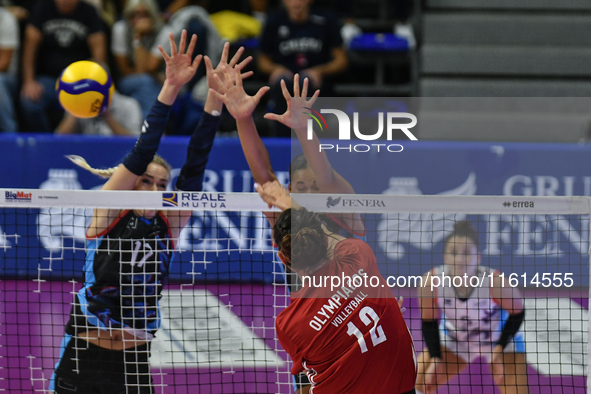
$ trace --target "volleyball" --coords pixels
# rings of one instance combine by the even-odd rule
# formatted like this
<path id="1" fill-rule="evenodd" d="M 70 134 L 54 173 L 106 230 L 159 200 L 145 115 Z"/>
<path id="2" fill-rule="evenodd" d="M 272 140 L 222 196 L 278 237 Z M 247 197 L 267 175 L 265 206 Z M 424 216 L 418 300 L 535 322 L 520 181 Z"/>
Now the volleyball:
<path id="1" fill-rule="evenodd" d="M 91 118 L 96 116 L 103 112 L 108 108 L 111 101 L 114 90 L 114 85 L 111 77 L 107 71 L 97 63 L 90 61 L 79 61 L 69 65 L 62 73 L 56 83 L 56 92 L 60 103 L 63 108 L 74 116 L 81 118 Z"/>

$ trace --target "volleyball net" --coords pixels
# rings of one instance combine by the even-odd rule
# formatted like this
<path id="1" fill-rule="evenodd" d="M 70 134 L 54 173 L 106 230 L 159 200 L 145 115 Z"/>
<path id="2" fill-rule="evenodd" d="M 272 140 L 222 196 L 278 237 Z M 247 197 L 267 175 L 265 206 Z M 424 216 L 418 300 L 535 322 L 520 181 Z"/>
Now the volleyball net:
<path id="1" fill-rule="evenodd" d="M 290 293 L 297 279 L 287 277 L 271 241 L 271 230 L 263 212 L 269 209 L 257 194 L 241 193 L 120 192 L 1 189 L 0 204 L 0 391 L 15 393 L 48 393 L 55 365 L 67 358 L 68 379 L 90 369 L 94 381 L 79 384 L 103 385 L 122 368 L 127 376 L 123 383 L 130 394 L 150 384 L 157 393 L 294 393 L 291 361 L 277 339 L 274 320 L 290 303 Z M 405 317 L 419 355 L 424 349 L 418 293 L 419 279 L 431 272 L 430 287 L 463 287 L 435 268 L 444 264 L 444 241 L 459 221 L 469 221 L 478 235 L 479 264 L 502 274 L 505 286 L 519 290 L 527 314 L 513 349 L 526 355 L 526 382 L 530 393 L 585 393 L 587 386 L 590 199 L 582 197 L 525 197 L 354 195 L 291 195 L 299 204 L 338 224 L 343 215 L 361 214 L 366 231 L 362 238 L 376 254 L 378 267 L 393 296 L 404 296 Z M 118 210 L 152 210 L 170 214 L 181 209 L 193 212 L 186 227 L 170 242 L 162 237 L 122 237 L 118 239 L 85 239 L 95 208 Z M 459 341 L 490 341 L 486 327 L 493 320 L 506 320 L 506 311 L 493 309 L 482 288 L 489 272 L 462 279 L 479 292 L 465 315 L 450 313 L 443 317 L 454 320 Z M 464 370 L 439 388 L 438 393 L 495 393 L 494 379 L 481 348 L 455 351 L 470 360 Z M 119 264 L 117 270 L 94 272 L 97 254 Z M 444 293 L 442 309 L 454 308 L 453 293 Z M 90 289 L 85 284 L 115 275 L 115 280 Z M 148 224 L 130 221 L 126 229 Z M 86 338 L 69 338 L 68 330 Z M 326 315 L 326 324 L 340 316 Z"/>

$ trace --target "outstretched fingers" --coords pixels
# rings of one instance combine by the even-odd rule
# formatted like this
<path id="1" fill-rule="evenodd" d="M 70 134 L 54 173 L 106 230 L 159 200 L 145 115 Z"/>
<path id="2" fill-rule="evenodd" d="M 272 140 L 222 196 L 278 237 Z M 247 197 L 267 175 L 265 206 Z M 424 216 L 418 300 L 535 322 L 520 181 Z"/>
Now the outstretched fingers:
<path id="1" fill-rule="evenodd" d="M 251 62 L 253 58 L 252 56 L 249 56 L 246 58 L 241 62 L 237 65 L 240 69 L 244 68 L 245 66 Z M 233 65 L 229 65 L 232 66 L 233 68 Z"/>
<path id="2" fill-rule="evenodd" d="M 226 96 L 225 94 L 221 94 L 215 90 L 211 88 L 209 88 L 209 94 L 214 96 L 216 98 L 223 102 L 225 105 L 226 103 Z"/>
<path id="3" fill-rule="evenodd" d="M 288 90 L 284 79 L 282 79 L 280 85 L 281 85 L 282 93 L 284 97 L 288 104 L 290 103 L 291 97 Z"/>
<path id="4" fill-rule="evenodd" d="M 165 62 L 166 62 L 170 61 L 170 57 L 163 48 L 163 47 L 159 45 L 158 48 Z"/>
<path id="5" fill-rule="evenodd" d="M 297 72 L 294 77 L 294 83 L 293 87 L 294 93 L 294 98 L 301 97 L 300 94 L 299 79 L 299 75 Z"/>
<path id="6" fill-rule="evenodd" d="M 201 54 L 199 55 L 197 55 L 193 61 L 191 67 L 196 71 L 203 57 Z"/>
<path id="7" fill-rule="evenodd" d="M 220 91 L 224 94 L 226 94 L 225 93 L 229 87 L 224 83 L 218 75 L 219 74 L 215 73 L 213 74 L 213 78 L 218 86 Z"/>
<path id="8" fill-rule="evenodd" d="M 169 39 L 171 50 L 171 57 L 173 57 L 178 53 L 176 44 L 174 40 L 174 36 L 172 32 L 169 35 Z"/>
<path id="9" fill-rule="evenodd" d="M 254 99 L 257 104 L 259 103 L 262 97 L 270 88 L 271 87 L 266 86 L 262 86 L 257 92 L 254 97 Z"/>
<path id="10" fill-rule="evenodd" d="M 304 79 L 302 91 L 301 97 L 305 99 L 306 97 L 307 99 L 308 88 L 309 80 L 307 77 L 305 78 Z"/>
<path id="11" fill-rule="evenodd" d="M 278 121 L 280 122 L 282 118 L 281 115 L 276 114 L 272 113 L 266 113 L 265 115 L 264 113 L 264 118 L 270 120 Z"/>
<path id="12" fill-rule="evenodd" d="M 186 46 L 187 31 L 184 29 L 183 28 L 181 35 L 181 37 L 179 45 L 179 54 L 184 54 Z"/>
<path id="13" fill-rule="evenodd" d="M 203 58 L 205 65 L 207 74 L 210 74 L 214 72 L 213 66 L 210 58 L 206 55 Z"/>
<path id="14" fill-rule="evenodd" d="M 248 71 L 244 73 L 242 73 L 240 74 L 242 79 L 245 79 L 253 75 L 255 73 L 252 71 Z"/>
<path id="15" fill-rule="evenodd" d="M 235 74 L 236 86 L 242 87 L 242 80 L 241 67 L 239 66 L 235 66 L 233 71 L 234 71 L 236 75 Z"/>
<path id="16" fill-rule="evenodd" d="M 312 97 L 307 101 L 308 106 L 311 107 L 315 102 L 319 96 L 320 92 L 320 90 L 316 90 Z"/>
<path id="17" fill-rule="evenodd" d="M 236 52 L 235 54 L 230 61 L 229 64 L 230 67 L 234 67 L 238 62 L 244 51 L 244 47 L 242 45 Z M 229 45 L 228 43 L 228 47 L 229 49 Z M 227 60 L 227 57 L 226 58 Z"/>
<path id="18" fill-rule="evenodd" d="M 230 47 L 230 43 L 229 42 L 225 42 L 223 47 L 222 54 L 220 60 L 220 64 L 226 64 L 228 59 Z"/>
<path id="19" fill-rule="evenodd" d="M 187 54 L 190 58 L 191 57 L 195 48 L 198 38 L 196 34 L 193 34 L 190 41 L 189 46 L 187 50 Z"/>
<path id="20" fill-rule="evenodd" d="M 224 76 L 225 84 L 225 86 L 229 88 L 234 85 L 234 84 L 231 73 L 232 73 L 231 70 L 228 69 L 226 65 L 222 65 L 221 69 Z"/>

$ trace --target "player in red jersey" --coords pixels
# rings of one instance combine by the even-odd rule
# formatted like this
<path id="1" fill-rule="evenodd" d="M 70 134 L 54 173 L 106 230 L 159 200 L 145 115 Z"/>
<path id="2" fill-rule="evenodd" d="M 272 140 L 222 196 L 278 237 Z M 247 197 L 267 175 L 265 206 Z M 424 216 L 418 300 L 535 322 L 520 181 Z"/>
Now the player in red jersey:
<path id="1" fill-rule="evenodd" d="M 279 249 L 279 256 L 285 265 L 303 278 L 303 288 L 292 295 L 291 304 L 277 316 L 276 328 L 279 341 L 294 362 L 292 375 L 305 371 L 312 385 L 310 394 L 337 393 L 406 394 L 414 393 L 417 368 L 413 342 L 397 302 L 387 286 L 378 269 L 374 253 L 364 241 L 354 238 L 346 238 L 327 229 L 315 214 L 301 208 L 291 209 L 291 197 L 284 187 L 276 181 L 256 187 L 264 201 L 283 210 L 273 227 L 273 238 Z M 330 284 L 326 287 L 315 287 L 318 280 L 327 277 L 343 277 L 358 278 L 332 289 Z M 377 277 L 378 281 L 375 287 L 364 285 L 362 277 L 370 278 Z"/>

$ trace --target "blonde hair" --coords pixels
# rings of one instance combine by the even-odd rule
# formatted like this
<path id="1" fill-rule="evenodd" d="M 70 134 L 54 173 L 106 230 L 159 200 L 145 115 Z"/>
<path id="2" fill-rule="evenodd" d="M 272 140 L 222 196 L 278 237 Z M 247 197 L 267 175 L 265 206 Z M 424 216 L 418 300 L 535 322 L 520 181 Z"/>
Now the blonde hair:
<path id="1" fill-rule="evenodd" d="M 118 166 L 105 169 L 96 169 L 90 166 L 84 158 L 80 156 L 76 155 L 65 155 L 68 159 L 78 166 L 94 174 L 106 179 L 110 178 L 115 172 Z M 165 168 L 170 177 L 172 170 L 172 166 L 165 160 L 159 155 L 155 155 L 152 161 L 154 163 L 160 165 Z"/>
<path id="2" fill-rule="evenodd" d="M 123 12 L 124 17 L 129 21 L 130 18 L 134 11 L 141 6 L 145 6 L 154 24 L 155 32 L 158 33 L 163 25 L 162 19 L 161 19 L 157 3 L 153 0 L 127 0 Z"/>

